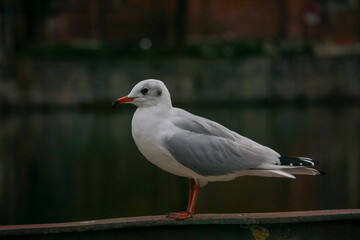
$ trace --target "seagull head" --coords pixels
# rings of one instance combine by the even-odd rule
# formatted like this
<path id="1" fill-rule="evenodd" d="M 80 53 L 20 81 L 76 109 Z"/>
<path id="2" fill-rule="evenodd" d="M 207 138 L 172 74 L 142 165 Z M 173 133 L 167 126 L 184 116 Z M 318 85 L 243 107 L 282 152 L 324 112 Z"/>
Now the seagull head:
<path id="1" fill-rule="evenodd" d="M 144 107 L 161 106 L 172 107 L 171 101 L 170 94 L 164 83 L 162 81 L 153 79 L 147 79 L 149 80 L 144 80 L 136 84 L 128 95 L 117 99 L 112 103 L 112 106 L 115 106 L 119 104 L 127 103 L 131 103 L 139 107 Z"/>

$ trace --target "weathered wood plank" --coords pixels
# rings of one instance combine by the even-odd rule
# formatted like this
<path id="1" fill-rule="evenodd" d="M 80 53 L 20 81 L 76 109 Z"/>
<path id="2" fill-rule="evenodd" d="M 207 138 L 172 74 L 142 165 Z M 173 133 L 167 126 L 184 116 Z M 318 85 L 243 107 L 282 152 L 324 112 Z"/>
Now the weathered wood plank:
<path id="1" fill-rule="evenodd" d="M 234 214 L 201 214 L 197 215 L 193 218 L 182 221 L 178 221 L 161 216 L 151 216 L 97 220 L 65 223 L 22 225 L 14 225 L 0 226 L 0 239 L 121 239 L 165 239 L 169 238 L 176 239 L 235 239 L 233 238 L 249 239 L 355 239 L 360 236 L 360 209 L 345 209 L 341 210 L 327 210 L 292 212 L 256 213 Z"/>

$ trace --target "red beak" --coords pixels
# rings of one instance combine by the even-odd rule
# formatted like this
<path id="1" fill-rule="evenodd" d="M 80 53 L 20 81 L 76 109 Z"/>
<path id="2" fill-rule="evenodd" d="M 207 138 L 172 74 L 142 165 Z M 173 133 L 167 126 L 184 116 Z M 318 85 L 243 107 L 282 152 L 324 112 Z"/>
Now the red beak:
<path id="1" fill-rule="evenodd" d="M 113 100 L 112 106 L 117 106 L 115 105 L 126 103 L 131 102 L 136 98 L 130 98 L 126 96 L 119 98 L 114 101 Z"/>

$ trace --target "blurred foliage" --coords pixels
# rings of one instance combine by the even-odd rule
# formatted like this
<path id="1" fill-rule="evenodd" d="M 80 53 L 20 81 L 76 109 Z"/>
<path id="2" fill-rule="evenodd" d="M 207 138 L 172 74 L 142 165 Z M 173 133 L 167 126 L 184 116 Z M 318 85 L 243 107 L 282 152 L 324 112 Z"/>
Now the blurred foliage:
<path id="1" fill-rule="evenodd" d="M 303 55 L 312 55 L 312 50 L 311 46 L 305 43 L 300 45 L 287 45 L 267 43 L 262 40 L 242 40 L 233 42 L 217 44 L 189 44 L 182 47 L 168 46 L 154 44 L 150 49 L 142 49 L 138 44 L 134 43 L 123 45 L 110 45 L 98 44 L 96 47 L 83 45 L 60 44 L 48 46 L 42 45 L 36 45 L 30 46 L 18 52 L 17 57 L 21 58 L 44 59 L 72 59 L 76 60 L 91 59 L 119 59 L 123 58 L 130 59 L 135 59 L 172 58 L 185 57 L 203 59 L 238 59 L 250 57 L 265 56 L 278 57 L 289 57 Z"/>
<path id="2" fill-rule="evenodd" d="M 15 2 L 19 9 L 19 11 L 23 13 L 23 19 L 22 23 L 24 24 L 23 29 L 24 29 L 22 41 L 16 42 L 15 44 L 17 50 L 29 46 L 33 45 L 38 39 L 39 29 L 43 28 L 44 22 L 48 17 L 54 15 L 56 11 L 53 4 L 57 2 L 53 0 L 31 0 L 33 1 L 25 0 L 19 0 Z"/>

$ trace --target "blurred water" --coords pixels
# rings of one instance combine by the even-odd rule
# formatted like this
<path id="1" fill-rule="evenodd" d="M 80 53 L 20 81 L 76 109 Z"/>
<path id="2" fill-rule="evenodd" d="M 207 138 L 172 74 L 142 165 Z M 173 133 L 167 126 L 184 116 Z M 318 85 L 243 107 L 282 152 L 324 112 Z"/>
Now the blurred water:
<path id="1" fill-rule="evenodd" d="M 0 115 L 0 224 L 16 224 L 73 221 L 131 216 L 164 214 L 173 211 L 180 211 L 186 209 L 189 180 L 166 173 L 149 163 L 138 151 L 131 137 L 130 124 L 135 107 L 127 106 L 107 113 L 65 111 L 46 113 Z M 253 177 L 244 177 L 228 182 L 211 183 L 200 191 L 196 211 L 202 213 L 261 212 L 345 208 L 360 208 L 360 176 L 360 108 L 356 107 L 334 110 L 319 107 L 299 108 L 262 108 L 258 107 L 204 108 L 186 109 L 219 122 L 227 127 L 270 147 L 285 155 L 309 156 L 321 161 L 320 169 L 329 173 L 325 177 L 299 176 L 296 180 Z"/>

